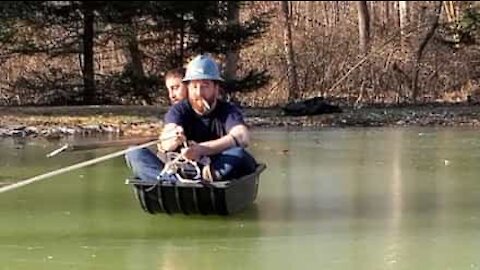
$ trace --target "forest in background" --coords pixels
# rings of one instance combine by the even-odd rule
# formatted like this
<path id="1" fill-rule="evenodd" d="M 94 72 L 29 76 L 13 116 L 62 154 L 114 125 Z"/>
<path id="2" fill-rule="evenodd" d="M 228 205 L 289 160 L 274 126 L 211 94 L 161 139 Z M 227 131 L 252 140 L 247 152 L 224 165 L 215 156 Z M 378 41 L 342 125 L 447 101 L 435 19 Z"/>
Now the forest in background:
<path id="1" fill-rule="evenodd" d="M 480 19 L 478 2 L 470 1 L 252 1 L 241 2 L 221 1 L 131 1 L 2 1 L 0 8 L 0 105 L 166 104 L 166 92 L 163 82 L 163 74 L 169 69 L 183 65 L 197 53 L 210 52 L 218 59 L 224 76 L 227 80 L 224 86 L 226 97 L 245 106 L 264 107 L 283 105 L 290 101 L 320 96 L 334 103 L 355 106 L 378 104 L 394 104 L 442 102 L 478 102 L 480 95 L 480 78 L 478 36 Z"/>

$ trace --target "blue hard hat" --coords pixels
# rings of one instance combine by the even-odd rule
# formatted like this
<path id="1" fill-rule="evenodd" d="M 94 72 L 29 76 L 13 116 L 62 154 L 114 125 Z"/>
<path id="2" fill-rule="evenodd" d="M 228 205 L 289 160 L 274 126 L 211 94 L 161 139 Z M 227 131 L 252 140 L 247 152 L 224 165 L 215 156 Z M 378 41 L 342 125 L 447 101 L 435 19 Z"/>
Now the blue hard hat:
<path id="1" fill-rule="evenodd" d="M 206 80 L 223 81 L 223 79 L 221 78 L 217 63 L 210 57 L 206 55 L 199 55 L 194 58 L 188 65 L 187 67 L 185 76 L 182 81 L 184 82 L 194 80 Z"/>

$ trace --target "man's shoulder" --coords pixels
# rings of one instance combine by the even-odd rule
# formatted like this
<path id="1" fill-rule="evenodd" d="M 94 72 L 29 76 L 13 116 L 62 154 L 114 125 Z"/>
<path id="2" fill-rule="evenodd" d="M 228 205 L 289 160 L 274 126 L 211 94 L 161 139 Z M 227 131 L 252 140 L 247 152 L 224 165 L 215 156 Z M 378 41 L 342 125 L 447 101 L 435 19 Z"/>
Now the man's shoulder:
<path id="1" fill-rule="evenodd" d="M 171 112 L 177 113 L 181 112 L 185 112 L 189 110 L 190 107 L 188 102 L 187 100 L 183 100 L 171 106 L 168 111 Z"/>
<path id="2" fill-rule="evenodd" d="M 190 106 L 189 106 L 188 102 L 182 101 L 171 106 L 168 111 L 165 115 L 164 120 L 167 123 L 179 123 L 188 116 L 191 112 L 192 111 Z"/>

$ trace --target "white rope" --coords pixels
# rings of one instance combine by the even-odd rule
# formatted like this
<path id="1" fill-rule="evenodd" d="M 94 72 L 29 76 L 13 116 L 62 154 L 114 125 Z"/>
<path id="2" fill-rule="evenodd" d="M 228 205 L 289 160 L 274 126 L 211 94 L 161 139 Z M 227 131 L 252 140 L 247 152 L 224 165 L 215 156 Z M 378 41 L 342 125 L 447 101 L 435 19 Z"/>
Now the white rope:
<path id="1" fill-rule="evenodd" d="M 167 152 L 167 161 L 165 164 L 163 170 L 159 174 L 157 178 L 159 180 L 163 180 L 167 177 L 174 175 L 177 180 L 184 183 L 196 183 L 200 182 L 201 176 L 201 172 L 197 162 L 186 158 L 181 153 L 173 152 Z M 195 174 L 189 179 L 183 177 L 179 174 L 179 170 L 186 169 L 189 163 L 195 171 Z M 184 148 L 188 148 L 187 142 L 184 142 Z"/>
<path id="2" fill-rule="evenodd" d="M 123 155 L 130 151 L 139 149 L 150 146 L 159 142 L 161 140 L 155 140 L 153 141 L 136 146 L 100 157 L 90 160 L 76 164 L 63 168 L 47 173 L 40 175 L 21 181 L 15 183 L 7 186 L 0 187 L 0 193 L 6 192 L 41 180 L 51 177 L 77 169 L 84 167 L 119 156 Z"/>

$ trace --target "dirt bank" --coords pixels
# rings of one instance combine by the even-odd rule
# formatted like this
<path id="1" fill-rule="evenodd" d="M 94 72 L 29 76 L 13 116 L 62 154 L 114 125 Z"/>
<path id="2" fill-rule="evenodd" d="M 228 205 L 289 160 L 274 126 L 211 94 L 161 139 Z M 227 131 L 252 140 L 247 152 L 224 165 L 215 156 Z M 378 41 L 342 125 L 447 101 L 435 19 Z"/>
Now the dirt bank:
<path id="1" fill-rule="evenodd" d="M 42 136 L 51 137 L 74 136 L 86 136 L 94 134 L 113 134 L 120 137 L 126 136 L 155 135 L 162 126 L 161 118 L 165 112 L 165 108 L 149 106 L 73 106 L 71 107 L 0 107 L 0 137 L 13 136 Z M 260 127 L 266 128 L 273 127 L 300 127 L 316 128 L 339 127 L 370 127 L 393 126 L 435 126 L 452 127 L 459 126 L 480 127 L 480 105 L 453 104 L 433 105 L 384 107 L 368 107 L 359 109 L 343 108 L 343 113 L 328 114 L 313 116 L 300 116 L 296 117 L 284 116 L 282 110 L 278 108 L 244 108 L 247 123 L 253 128 Z"/>

